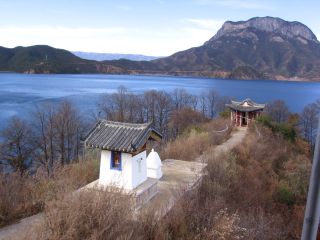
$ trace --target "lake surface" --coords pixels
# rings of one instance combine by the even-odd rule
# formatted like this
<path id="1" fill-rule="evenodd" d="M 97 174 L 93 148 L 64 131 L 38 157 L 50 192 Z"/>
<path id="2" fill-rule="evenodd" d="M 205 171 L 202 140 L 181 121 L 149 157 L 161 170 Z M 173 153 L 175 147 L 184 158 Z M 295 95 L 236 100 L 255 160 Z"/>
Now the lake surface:
<path id="1" fill-rule="evenodd" d="M 123 85 L 127 87 L 129 91 L 136 92 L 141 92 L 152 89 L 170 91 L 176 88 L 185 88 L 189 93 L 198 94 L 211 88 L 213 88 L 221 95 L 233 97 L 234 99 L 241 100 L 248 97 L 257 102 L 264 103 L 277 99 L 281 99 L 286 102 L 291 111 L 296 112 L 301 112 L 305 105 L 313 102 L 320 97 L 320 83 L 308 82 L 298 82 L 253 80 L 231 80 L 200 78 L 166 77 L 152 76 L 116 75 L 93 74 L 71 75 L 59 74 L 43 75 L 45 74 L 34 75 L 7 73 L 0 73 L 0 128 L 6 125 L 9 118 L 15 115 L 26 117 L 30 111 L 34 109 L 35 105 L 44 102 L 58 102 L 64 99 L 68 99 L 76 103 L 83 113 L 89 115 L 96 109 L 96 104 L 101 94 L 115 92 L 118 86 Z"/>

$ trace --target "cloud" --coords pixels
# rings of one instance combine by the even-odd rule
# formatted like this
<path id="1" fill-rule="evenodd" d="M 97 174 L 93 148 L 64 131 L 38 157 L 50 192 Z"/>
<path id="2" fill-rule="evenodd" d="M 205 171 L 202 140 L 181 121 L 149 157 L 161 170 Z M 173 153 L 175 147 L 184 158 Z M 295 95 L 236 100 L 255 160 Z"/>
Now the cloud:
<path id="1" fill-rule="evenodd" d="M 119 27 L 105 28 L 70 27 L 52 26 L 28 26 L 24 27 L 12 26 L 0 26 L 0 46 L 9 47 L 38 45 L 42 44 L 64 49 L 71 51 L 82 51 L 108 53 L 122 53 L 141 54 L 157 56 L 166 56 L 182 50 L 201 45 L 206 41 L 213 36 L 219 25 L 214 20 L 206 19 L 185 19 L 179 28 L 175 26 L 166 26 L 156 31 L 152 28 L 142 28 L 138 27 L 134 28 Z"/>
<path id="2" fill-rule="evenodd" d="M 223 20 L 207 19 L 197 19 L 191 18 L 193 19 L 186 19 L 187 22 L 193 23 L 193 24 L 198 26 L 198 27 L 214 31 L 216 31 L 221 27 L 224 22 Z"/>
<path id="3" fill-rule="evenodd" d="M 0 46 L 9 47 L 39 45 L 49 45 L 57 48 L 61 48 L 72 51 L 81 51 L 113 53 L 126 53 L 162 56 L 168 55 L 184 48 L 183 39 L 180 38 L 181 29 L 178 33 L 175 29 L 163 29 L 163 31 L 154 31 L 154 29 L 128 28 L 121 27 L 105 28 L 86 28 L 82 27 L 78 28 L 54 26 L 28 26 L 24 27 L 8 26 L 0 26 Z"/>
<path id="4" fill-rule="evenodd" d="M 120 33 L 125 31 L 127 29 L 123 28 L 85 28 L 81 27 L 79 28 L 75 27 L 73 28 L 69 27 L 49 26 L 36 26 L 26 27 L 6 26 L 0 26 L 0 35 L 5 36 L 23 36 L 27 38 L 32 36 L 36 36 L 40 38 L 45 38 L 53 36 L 63 36 L 82 37 L 89 36 L 93 34 L 98 35 L 103 35 L 113 33 Z"/>
<path id="5" fill-rule="evenodd" d="M 113 28 L 95 28 L 75 27 L 43 26 L 30 26 L 26 27 L 8 26 L 0 26 L 0 35 L 3 36 L 0 40 L 0 45 L 5 47 L 26 46 L 42 44 L 49 45 L 56 47 L 72 50 L 79 48 L 80 49 L 85 49 L 86 45 L 89 48 L 95 47 L 95 44 L 99 43 L 98 47 L 103 47 L 103 43 L 100 41 L 106 41 L 110 38 L 111 39 L 115 39 L 115 36 L 120 36 L 125 34 L 127 30 L 126 28 L 115 27 Z"/>
<path id="6" fill-rule="evenodd" d="M 185 40 L 181 40 L 185 43 L 189 43 L 186 45 L 190 46 L 187 48 L 199 46 L 201 45 L 212 37 L 214 34 L 213 32 L 209 30 L 196 28 L 191 28 L 191 27 L 189 28 L 184 28 L 181 30 L 185 33 L 183 35 L 186 37 Z"/>
<path id="7" fill-rule="evenodd" d="M 262 4 L 262 3 L 255 0 L 193 0 L 194 3 L 200 5 L 216 5 L 228 7 L 245 9 L 260 10 L 268 10 L 273 9 L 268 5 Z"/>

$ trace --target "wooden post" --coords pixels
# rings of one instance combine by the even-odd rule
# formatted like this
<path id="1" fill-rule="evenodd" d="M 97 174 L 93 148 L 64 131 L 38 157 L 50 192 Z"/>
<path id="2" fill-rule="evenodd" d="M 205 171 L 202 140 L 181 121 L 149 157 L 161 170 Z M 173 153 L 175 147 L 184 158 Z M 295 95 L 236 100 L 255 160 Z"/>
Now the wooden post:
<path id="1" fill-rule="evenodd" d="M 236 126 L 238 126 L 238 111 L 236 109 Z"/>
<path id="2" fill-rule="evenodd" d="M 246 113 L 246 119 L 247 127 L 249 124 L 249 115 L 247 111 Z"/>

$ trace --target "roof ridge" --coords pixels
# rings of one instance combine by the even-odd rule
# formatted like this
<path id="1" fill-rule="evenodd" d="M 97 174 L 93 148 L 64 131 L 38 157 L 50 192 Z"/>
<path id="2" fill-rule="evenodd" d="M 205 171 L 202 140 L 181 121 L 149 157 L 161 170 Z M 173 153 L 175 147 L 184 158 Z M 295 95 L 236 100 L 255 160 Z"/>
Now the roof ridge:
<path id="1" fill-rule="evenodd" d="M 150 126 L 151 124 L 152 126 L 152 122 L 142 123 L 134 123 L 122 122 L 112 121 L 104 119 L 100 119 L 100 122 L 103 123 L 110 125 L 121 126 L 125 127 L 140 128 L 145 128 Z"/>

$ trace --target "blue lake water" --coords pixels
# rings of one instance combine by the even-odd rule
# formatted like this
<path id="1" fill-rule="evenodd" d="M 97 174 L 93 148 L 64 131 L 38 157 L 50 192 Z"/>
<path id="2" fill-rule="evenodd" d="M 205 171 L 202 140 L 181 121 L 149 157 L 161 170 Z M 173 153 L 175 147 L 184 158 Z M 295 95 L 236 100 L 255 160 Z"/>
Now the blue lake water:
<path id="1" fill-rule="evenodd" d="M 96 109 L 96 104 L 101 94 L 116 91 L 118 86 L 123 85 L 133 92 L 141 92 L 152 89 L 170 91 L 176 88 L 185 88 L 189 93 L 198 94 L 209 89 L 213 88 L 221 95 L 233 97 L 234 99 L 241 100 L 248 97 L 257 102 L 265 103 L 276 99 L 280 99 L 284 100 L 292 112 L 301 112 L 304 106 L 313 102 L 320 97 L 320 83 L 310 82 L 299 82 L 255 80 L 251 81 L 243 80 L 229 80 L 217 79 L 197 78 L 146 76 L 120 75 L 86 74 L 78 75 L 53 74 L 49 75 L 32 75 L 9 73 L 0 73 L 0 128 L 5 125 L 10 117 L 16 115 L 24 117 L 38 104 L 42 102 L 58 102 L 66 98 L 76 103 L 84 114 L 89 114 Z"/>

